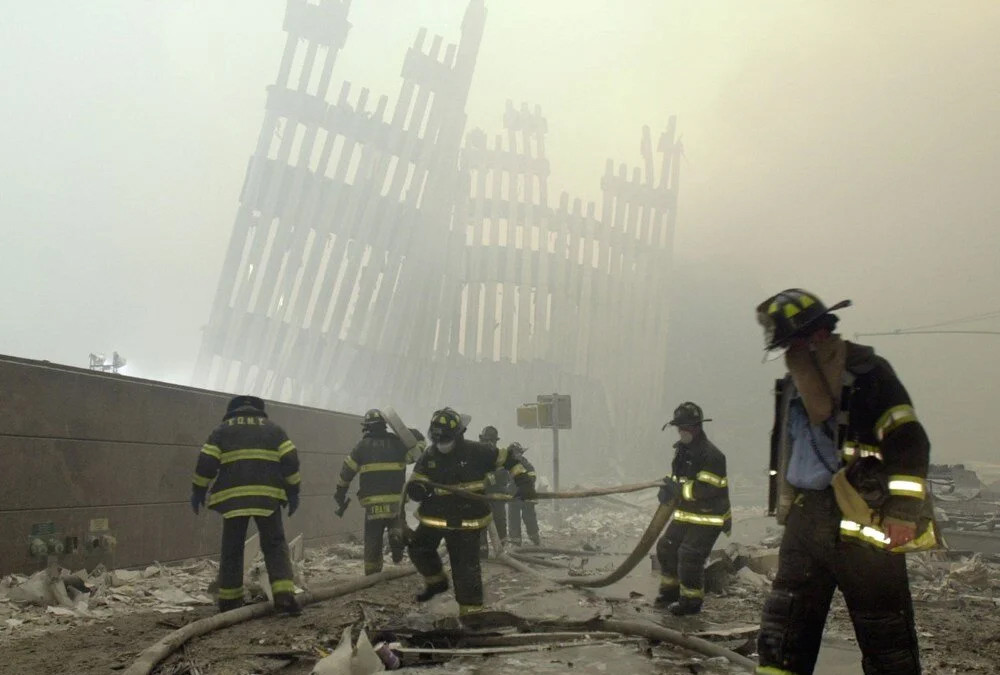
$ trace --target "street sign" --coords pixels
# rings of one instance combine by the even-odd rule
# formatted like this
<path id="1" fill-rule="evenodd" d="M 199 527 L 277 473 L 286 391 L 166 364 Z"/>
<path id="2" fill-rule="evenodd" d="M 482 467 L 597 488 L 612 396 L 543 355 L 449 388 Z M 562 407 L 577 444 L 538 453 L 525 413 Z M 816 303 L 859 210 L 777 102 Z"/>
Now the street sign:
<path id="1" fill-rule="evenodd" d="M 540 428 L 539 421 L 538 404 L 525 404 L 516 408 L 516 419 L 518 427 L 526 429 L 535 429 Z"/>
<path id="2" fill-rule="evenodd" d="M 570 429 L 572 420 L 571 411 L 571 396 L 559 394 L 537 395 L 538 406 L 538 426 L 541 428 Z"/>

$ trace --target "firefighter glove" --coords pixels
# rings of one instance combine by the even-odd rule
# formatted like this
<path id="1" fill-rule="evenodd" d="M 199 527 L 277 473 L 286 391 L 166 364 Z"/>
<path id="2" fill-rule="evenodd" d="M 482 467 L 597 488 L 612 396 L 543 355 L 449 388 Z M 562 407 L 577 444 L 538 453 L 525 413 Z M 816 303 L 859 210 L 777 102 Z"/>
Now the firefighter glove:
<path id="1" fill-rule="evenodd" d="M 676 500 L 679 496 L 680 489 L 678 484 L 668 477 L 664 479 L 663 485 L 659 488 L 658 499 L 660 504 L 668 504 Z"/>
<path id="2" fill-rule="evenodd" d="M 287 495 L 287 502 L 288 516 L 291 517 L 295 513 L 299 506 L 299 492 L 288 492 Z"/>
<path id="3" fill-rule="evenodd" d="M 347 486 L 338 486 L 335 492 L 334 499 L 339 506 L 343 507 L 347 501 Z"/>
<path id="4" fill-rule="evenodd" d="M 409 498 L 415 501 L 422 501 L 431 495 L 431 492 L 430 488 L 420 481 L 412 481 L 407 484 L 406 491 Z"/>
<path id="5" fill-rule="evenodd" d="M 193 512 L 197 515 L 199 512 L 199 508 L 205 504 L 206 493 L 204 490 L 194 489 L 192 491 L 190 501 Z"/>

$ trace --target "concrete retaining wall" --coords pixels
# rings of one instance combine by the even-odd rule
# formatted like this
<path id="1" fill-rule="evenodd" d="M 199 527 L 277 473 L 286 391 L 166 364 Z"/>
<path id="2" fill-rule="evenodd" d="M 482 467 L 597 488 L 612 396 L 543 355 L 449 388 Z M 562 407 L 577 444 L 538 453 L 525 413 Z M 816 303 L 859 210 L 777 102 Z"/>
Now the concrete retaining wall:
<path id="1" fill-rule="evenodd" d="M 201 444 L 220 421 L 231 394 L 222 393 L 0 355 L 0 573 L 34 571 L 41 564 L 27 554 L 27 537 L 33 523 L 52 521 L 61 533 L 84 540 L 93 519 L 106 518 L 118 542 L 112 563 L 124 567 L 218 554 L 222 518 L 214 512 L 191 513 L 189 502 L 191 478 Z M 341 462 L 361 434 L 358 416 L 268 401 L 269 417 L 284 428 L 299 450 L 302 478 L 302 504 L 294 517 L 285 520 L 288 539 L 302 532 L 308 544 L 346 537 L 348 533 L 361 533 L 360 509 L 350 508 L 343 520 L 335 518 L 332 498 Z M 93 557 L 80 554 L 65 558 L 66 567 L 81 566 Z"/>

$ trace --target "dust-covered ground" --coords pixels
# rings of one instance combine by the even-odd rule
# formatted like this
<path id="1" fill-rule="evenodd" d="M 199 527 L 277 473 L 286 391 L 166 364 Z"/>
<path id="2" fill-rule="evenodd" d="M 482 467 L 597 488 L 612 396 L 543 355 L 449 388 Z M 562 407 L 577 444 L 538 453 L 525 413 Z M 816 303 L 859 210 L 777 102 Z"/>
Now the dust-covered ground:
<path id="1" fill-rule="evenodd" d="M 213 606 L 204 604 L 215 567 L 210 560 L 177 568 L 155 568 L 103 578 L 106 587 L 93 590 L 89 599 L 90 618 L 39 607 L 21 608 L 0 593 L 0 675 L 64 673 L 87 675 L 124 670 L 145 647 L 184 624 L 214 614 Z M 184 649 L 166 660 L 157 672 L 166 675 L 309 674 L 319 657 L 335 648 L 345 627 L 365 628 L 370 635 L 387 628 L 431 629 L 453 624 L 458 609 L 450 592 L 418 607 L 413 596 L 423 586 L 419 575 L 410 575 L 347 596 L 306 607 L 300 617 L 268 617 L 227 628 L 191 641 Z M 730 648 L 749 654 L 767 588 L 767 576 L 745 569 L 732 578 L 723 592 L 709 595 L 701 616 L 678 618 L 650 607 L 658 577 L 646 559 L 625 579 L 609 587 L 586 592 L 558 586 L 494 562 L 483 563 L 488 607 L 524 617 L 572 622 L 603 618 L 650 621 L 689 633 L 699 633 Z M 931 675 L 996 672 L 1000 657 L 1000 565 L 979 557 L 970 560 L 942 554 L 925 554 L 908 558 L 925 672 Z M 557 515 L 547 506 L 541 510 L 543 546 L 578 553 L 526 552 L 565 568 L 537 567 L 545 575 L 600 573 L 614 568 L 637 541 L 653 509 L 648 497 L 627 500 L 603 500 L 564 505 Z M 425 673 L 645 673 L 738 672 L 723 664 L 689 653 L 635 639 L 488 657 L 466 656 L 420 670 Z M 827 636 L 817 673 L 830 675 L 860 672 L 860 661 L 847 611 L 838 595 L 827 624 Z M 356 579 L 361 573 L 360 546 L 346 545 L 307 553 L 301 569 L 305 584 L 312 587 Z M 735 532 L 739 545 L 723 538 L 718 548 L 767 555 L 767 548 L 744 546 L 762 538 L 766 529 L 752 511 L 737 512 Z"/>

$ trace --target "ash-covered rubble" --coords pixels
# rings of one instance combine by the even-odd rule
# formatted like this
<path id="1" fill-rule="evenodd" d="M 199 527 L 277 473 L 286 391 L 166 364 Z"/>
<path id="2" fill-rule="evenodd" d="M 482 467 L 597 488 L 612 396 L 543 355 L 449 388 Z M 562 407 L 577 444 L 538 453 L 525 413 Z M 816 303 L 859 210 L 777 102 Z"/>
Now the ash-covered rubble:
<path id="1" fill-rule="evenodd" d="M 214 605 L 218 563 L 210 558 L 173 565 L 154 564 L 142 569 L 107 569 L 100 565 L 92 570 L 60 570 L 58 578 L 53 581 L 46 570 L 30 575 L 9 575 L 0 579 L 0 643 L 139 612 L 174 613 L 191 611 L 198 607 Z M 345 577 L 357 577 L 363 573 L 363 550 L 361 544 L 345 543 L 321 548 L 292 551 L 298 585 L 303 588 L 313 584 L 331 583 Z M 248 563 L 245 580 L 248 596 L 265 600 L 267 588 L 262 559 L 253 559 Z"/>

